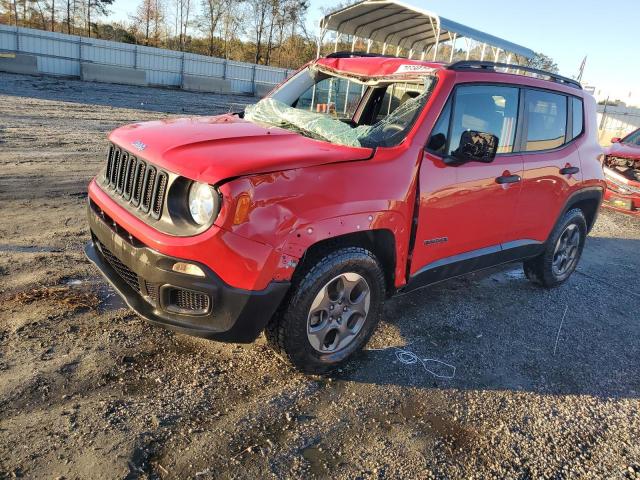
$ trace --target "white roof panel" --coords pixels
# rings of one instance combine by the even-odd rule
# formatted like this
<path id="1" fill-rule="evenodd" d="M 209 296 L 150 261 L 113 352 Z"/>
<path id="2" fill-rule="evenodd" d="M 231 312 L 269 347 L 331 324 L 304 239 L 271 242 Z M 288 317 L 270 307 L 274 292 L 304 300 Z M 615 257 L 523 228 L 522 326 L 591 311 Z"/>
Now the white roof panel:
<path id="1" fill-rule="evenodd" d="M 432 12 L 420 8 L 407 5 L 397 0 L 366 0 L 331 13 L 322 18 L 320 24 L 321 28 L 393 45 L 409 50 L 424 51 L 436 43 L 436 36 L 439 43 L 448 40 L 455 34 L 458 38 L 465 37 L 530 59 L 536 54 L 530 49 L 439 16 Z"/>

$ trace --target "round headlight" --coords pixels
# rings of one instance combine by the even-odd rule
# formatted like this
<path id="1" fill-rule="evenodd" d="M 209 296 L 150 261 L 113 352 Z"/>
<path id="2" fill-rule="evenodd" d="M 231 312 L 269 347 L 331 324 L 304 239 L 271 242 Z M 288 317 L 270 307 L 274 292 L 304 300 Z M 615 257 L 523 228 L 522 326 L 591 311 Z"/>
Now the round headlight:
<path id="1" fill-rule="evenodd" d="M 216 201 L 212 187 L 204 183 L 194 182 L 189 189 L 188 203 L 191 216 L 197 225 L 204 225 L 211 222 L 216 206 Z"/>

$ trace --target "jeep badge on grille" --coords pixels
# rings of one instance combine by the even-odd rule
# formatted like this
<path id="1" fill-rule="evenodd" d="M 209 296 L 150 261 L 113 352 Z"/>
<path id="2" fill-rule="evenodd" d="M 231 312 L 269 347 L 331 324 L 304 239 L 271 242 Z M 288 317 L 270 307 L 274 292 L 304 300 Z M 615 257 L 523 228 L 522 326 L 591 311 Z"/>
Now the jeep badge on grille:
<path id="1" fill-rule="evenodd" d="M 142 151 L 146 148 L 146 144 L 139 140 L 134 141 L 132 144 L 137 150 Z"/>

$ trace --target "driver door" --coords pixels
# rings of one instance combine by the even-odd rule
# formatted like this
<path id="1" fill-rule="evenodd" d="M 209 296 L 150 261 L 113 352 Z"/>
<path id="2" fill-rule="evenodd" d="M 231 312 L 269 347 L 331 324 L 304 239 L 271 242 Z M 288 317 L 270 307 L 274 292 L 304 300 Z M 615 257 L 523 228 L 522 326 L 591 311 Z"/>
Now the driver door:
<path id="1" fill-rule="evenodd" d="M 422 160 L 419 177 L 418 223 L 410 272 L 412 277 L 418 273 L 425 273 L 427 283 L 480 268 L 498 257 L 504 243 L 514 240 L 517 203 L 520 195 L 523 157 L 514 151 L 519 99 L 519 88 L 510 86 L 488 85 L 461 85 L 455 89 L 433 130 Z M 498 137 L 497 155 L 491 163 L 470 162 L 456 166 L 446 165 L 443 160 L 458 147 L 462 133 L 468 130 L 490 133 Z"/>

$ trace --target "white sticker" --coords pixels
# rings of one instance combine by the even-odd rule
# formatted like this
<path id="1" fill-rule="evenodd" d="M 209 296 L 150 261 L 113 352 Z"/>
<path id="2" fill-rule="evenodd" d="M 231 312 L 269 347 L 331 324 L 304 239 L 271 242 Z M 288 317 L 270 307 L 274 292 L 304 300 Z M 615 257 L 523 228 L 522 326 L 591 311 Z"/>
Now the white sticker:
<path id="1" fill-rule="evenodd" d="M 398 67 L 395 73 L 430 73 L 434 71 L 434 68 L 425 65 L 415 64 L 403 64 Z"/>

